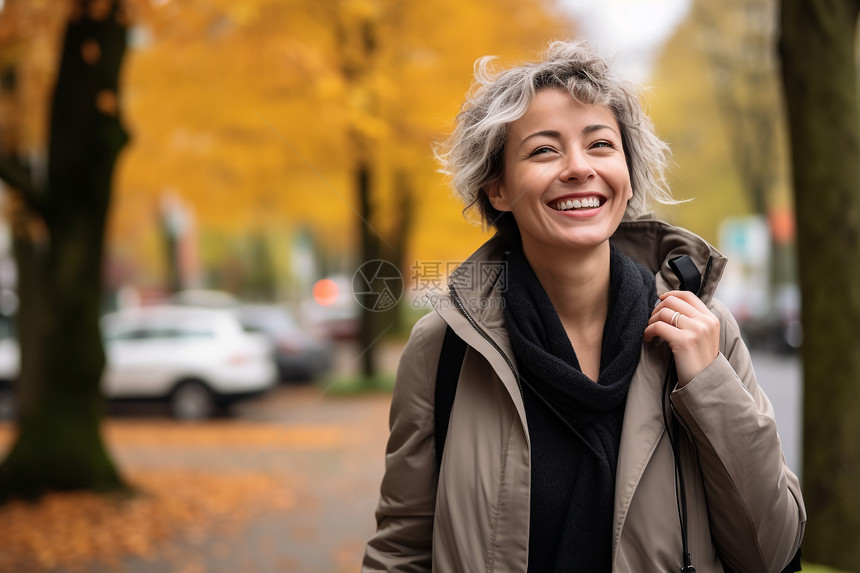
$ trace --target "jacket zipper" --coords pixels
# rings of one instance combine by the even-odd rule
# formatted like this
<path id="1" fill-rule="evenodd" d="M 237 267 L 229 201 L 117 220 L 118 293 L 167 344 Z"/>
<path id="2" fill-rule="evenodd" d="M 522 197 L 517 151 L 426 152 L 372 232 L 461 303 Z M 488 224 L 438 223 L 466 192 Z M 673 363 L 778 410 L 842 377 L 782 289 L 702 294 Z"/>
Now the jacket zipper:
<path id="1" fill-rule="evenodd" d="M 449 290 L 456 305 L 477 332 L 496 349 L 506 362 L 514 376 L 520 393 L 521 399 L 524 405 L 525 400 L 522 382 L 520 377 L 513 365 L 512 361 L 508 357 L 501 347 L 481 328 L 468 312 L 457 294 L 455 289 L 449 285 Z M 551 411 L 560 418 L 563 423 L 582 441 L 585 446 L 599 458 L 600 454 L 596 450 L 593 445 L 589 443 L 573 425 L 569 422 L 544 398 L 530 385 L 529 386 Z"/>
<path id="2" fill-rule="evenodd" d="M 449 289 L 452 299 L 457 307 L 463 314 L 476 331 L 488 342 L 495 348 L 505 361 L 513 374 L 519 390 L 521 397 L 524 403 L 524 393 L 520 378 L 512 362 L 504 351 L 482 328 L 471 316 L 460 299 L 454 287 L 449 285 Z"/>

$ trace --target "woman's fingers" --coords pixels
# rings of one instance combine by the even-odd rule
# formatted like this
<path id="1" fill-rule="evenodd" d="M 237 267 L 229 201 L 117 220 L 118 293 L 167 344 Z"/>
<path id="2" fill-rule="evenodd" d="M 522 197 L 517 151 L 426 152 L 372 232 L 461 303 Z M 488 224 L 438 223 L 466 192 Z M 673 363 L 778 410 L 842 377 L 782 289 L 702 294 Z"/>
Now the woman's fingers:
<path id="1" fill-rule="evenodd" d="M 672 291 L 661 295 L 660 300 L 653 311 L 644 333 L 644 341 L 649 342 L 658 337 L 666 341 L 675 356 L 680 385 L 686 384 L 718 356 L 720 325 L 715 315 L 692 293 L 681 291 Z"/>
<path id="2" fill-rule="evenodd" d="M 674 308 L 666 307 L 654 310 L 649 320 L 649 325 L 658 322 L 665 322 L 677 328 L 679 327 L 683 321 L 683 317 L 697 316 L 689 311 L 685 314 L 684 310 L 675 310 Z"/>
<path id="3" fill-rule="evenodd" d="M 686 315 L 707 314 L 711 314 L 705 304 L 697 297 L 693 293 L 686 291 L 670 291 L 660 296 L 660 299 L 654 310 L 656 311 L 663 308 L 670 308 L 674 311 L 679 311 Z"/>

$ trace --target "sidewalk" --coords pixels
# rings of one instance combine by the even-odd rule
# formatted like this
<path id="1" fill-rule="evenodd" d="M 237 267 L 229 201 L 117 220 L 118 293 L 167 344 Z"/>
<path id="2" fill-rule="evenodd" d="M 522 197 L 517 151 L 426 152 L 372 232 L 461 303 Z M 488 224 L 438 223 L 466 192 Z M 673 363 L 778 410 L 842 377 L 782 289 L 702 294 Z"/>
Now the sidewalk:
<path id="1" fill-rule="evenodd" d="M 10 539 L 0 539 L 0 571 L 107 572 L 153 573 L 252 572 L 328 572 L 357 571 L 365 542 L 374 531 L 373 515 L 383 468 L 390 395 L 375 395 L 346 398 L 325 397 L 316 387 L 284 387 L 263 398 L 237 406 L 236 417 L 198 425 L 179 424 L 163 418 L 114 418 L 105 423 L 106 439 L 118 465 L 130 479 L 161 488 L 162 496 L 181 495 L 181 500 L 155 506 L 163 514 L 141 518 L 130 503 L 122 506 L 132 520 L 142 520 L 138 529 L 148 529 L 152 520 L 160 527 L 169 528 L 172 520 L 180 524 L 170 535 L 147 545 L 147 539 L 137 540 L 140 556 L 126 556 L 111 564 L 78 558 L 58 562 L 56 567 L 39 566 L 35 557 L 29 564 L 9 561 L 13 556 Z M 94 526 L 77 526 L 80 547 L 97 547 L 98 530 Z M 9 429 L 0 427 L 0 449 L 6 450 Z M 21 527 L 27 527 L 26 513 L 14 513 Z M 0 521 L 11 519 L 8 508 L 0 510 Z M 103 558 L 116 552 L 114 547 L 99 557 Z M 53 523 L 39 529 L 50 529 L 62 525 Z"/>

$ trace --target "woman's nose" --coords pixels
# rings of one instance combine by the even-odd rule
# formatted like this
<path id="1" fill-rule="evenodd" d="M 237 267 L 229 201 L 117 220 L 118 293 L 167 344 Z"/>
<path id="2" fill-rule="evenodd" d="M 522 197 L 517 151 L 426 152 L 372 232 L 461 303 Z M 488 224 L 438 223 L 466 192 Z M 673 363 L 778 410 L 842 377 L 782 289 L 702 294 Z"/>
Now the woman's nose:
<path id="1" fill-rule="evenodd" d="M 586 155 L 581 151 L 578 150 L 568 151 L 564 158 L 565 164 L 559 176 L 562 181 L 585 181 L 597 175 Z"/>

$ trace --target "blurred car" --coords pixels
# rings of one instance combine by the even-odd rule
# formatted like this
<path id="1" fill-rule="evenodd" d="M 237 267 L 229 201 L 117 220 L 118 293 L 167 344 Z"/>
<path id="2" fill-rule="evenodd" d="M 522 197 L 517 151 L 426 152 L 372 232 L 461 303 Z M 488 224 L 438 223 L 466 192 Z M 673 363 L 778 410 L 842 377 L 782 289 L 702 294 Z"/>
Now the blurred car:
<path id="1" fill-rule="evenodd" d="M 329 370 L 333 361 L 332 347 L 329 343 L 310 332 L 301 328 L 287 309 L 278 305 L 253 304 L 255 305 L 241 305 L 235 312 L 246 331 L 263 333 L 274 345 L 279 378 L 283 381 L 312 381 Z"/>
<path id="2" fill-rule="evenodd" d="M 360 309 L 353 293 L 351 280 L 344 276 L 334 275 L 316 282 L 314 296 L 302 302 L 300 311 L 303 322 L 326 338 L 334 340 L 345 340 L 354 338 L 358 336 L 360 322 Z M 319 286 L 324 286 L 322 296 L 317 290 Z"/>
<path id="3" fill-rule="evenodd" d="M 167 300 L 167 304 L 171 305 L 195 307 L 206 308 L 234 308 L 240 305 L 240 301 L 233 295 L 223 291 L 208 289 L 188 289 L 181 290 L 170 295 Z"/>
<path id="4" fill-rule="evenodd" d="M 772 301 L 767 311 L 751 317 L 748 313 L 740 312 L 734 313 L 741 330 L 744 340 L 750 349 L 769 352 L 786 353 L 798 352 L 803 340 L 802 325 L 800 319 L 800 294 L 798 286 L 794 284 L 784 284 L 777 287 L 772 296 Z"/>
<path id="5" fill-rule="evenodd" d="M 168 401 L 174 417 L 187 420 L 208 418 L 219 408 L 237 400 L 266 392 L 276 384 L 277 374 L 271 342 L 259 333 L 248 333 L 230 310 L 164 306 L 126 309 L 107 315 L 101 320 L 107 359 L 102 385 L 105 396 L 111 399 L 163 399 Z"/>

